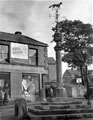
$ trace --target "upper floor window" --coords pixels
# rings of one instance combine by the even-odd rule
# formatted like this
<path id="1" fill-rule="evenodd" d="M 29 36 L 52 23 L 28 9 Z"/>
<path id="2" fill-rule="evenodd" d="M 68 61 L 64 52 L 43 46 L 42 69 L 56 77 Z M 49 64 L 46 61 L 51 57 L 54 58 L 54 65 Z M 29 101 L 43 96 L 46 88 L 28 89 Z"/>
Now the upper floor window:
<path id="1" fill-rule="evenodd" d="M 37 65 L 38 63 L 37 50 L 35 49 L 29 49 L 29 64 L 33 65 Z"/>
<path id="2" fill-rule="evenodd" d="M 0 62 L 8 62 L 9 59 L 7 58 L 9 58 L 8 53 L 8 46 L 6 45 L 0 45 Z"/>

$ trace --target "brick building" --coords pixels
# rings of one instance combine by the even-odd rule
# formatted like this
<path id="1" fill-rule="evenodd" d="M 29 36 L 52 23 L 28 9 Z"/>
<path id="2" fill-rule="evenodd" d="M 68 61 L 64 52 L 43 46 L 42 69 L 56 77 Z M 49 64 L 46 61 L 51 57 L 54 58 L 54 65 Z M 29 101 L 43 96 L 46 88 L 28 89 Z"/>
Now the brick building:
<path id="1" fill-rule="evenodd" d="M 47 59 L 47 49 L 48 45 L 44 43 L 38 41 L 26 36 L 22 35 L 21 32 L 17 32 L 14 34 L 7 33 L 3 32 L 0 32 L 0 87 L 2 87 L 4 89 L 6 85 L 7 84 L 9 88 L 9 95 L 11 98 L 18 97 L 22 95 L 22 80 L 25 79 L 25 80 L 29 78 L 33 79 L 33 83 L 35 84 L 35 88 L 38 95 L 41 88 L 42 90 L 43 82 L 43 81 L 47 79 L 48 73 L 46 57 Z"/>

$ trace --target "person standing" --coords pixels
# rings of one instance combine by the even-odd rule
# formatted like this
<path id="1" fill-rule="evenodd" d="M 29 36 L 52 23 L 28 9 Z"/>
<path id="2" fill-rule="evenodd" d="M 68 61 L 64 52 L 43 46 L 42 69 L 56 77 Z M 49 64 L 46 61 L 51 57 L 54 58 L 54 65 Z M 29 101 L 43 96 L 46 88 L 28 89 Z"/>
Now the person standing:
<path id="1" fill-rule="evenodd" d="M 50 86 L 50 97 L 53 97 L 53 92 L 54 94 L 53 88 L 54 87 Z"/>
<path id="2" fill-rule="evenodd" d="M 0 88 L 0 105 L 3 105 L 4 95 L 4 93 L 1 87 Z"/>
<path id="3" fill-rule="evenodd" d="M 4 98 L 3 102 L 4 104 L 8 102 L 9 98 L 9 88 L 7 83 L 4 89 Z"/>

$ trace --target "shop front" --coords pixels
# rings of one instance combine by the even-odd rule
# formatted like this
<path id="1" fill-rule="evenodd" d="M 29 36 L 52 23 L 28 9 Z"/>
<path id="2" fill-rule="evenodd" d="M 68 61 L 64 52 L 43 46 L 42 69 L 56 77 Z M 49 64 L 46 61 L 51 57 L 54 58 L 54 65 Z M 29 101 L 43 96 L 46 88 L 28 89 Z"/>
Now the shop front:
<path id="1" fill-rule="evenodd" d="M 48 77 L 48 71 L 46 59 L 47 57 L 47 44 L 37 41 L 33 39 L 20 34 L 13 34 L 0 32 L 0 86 L 3 90 L 7 86 L 9 90 L 9 97 L 12 98 L 17 98 L 23 96 L 37 95 L 39 96 L 40 94 L 40 90 L 42 89 L 43 85 L 43 81 L 45 81 L 45 76 L 43 79 L 42 75 L 47 75 Z"/>

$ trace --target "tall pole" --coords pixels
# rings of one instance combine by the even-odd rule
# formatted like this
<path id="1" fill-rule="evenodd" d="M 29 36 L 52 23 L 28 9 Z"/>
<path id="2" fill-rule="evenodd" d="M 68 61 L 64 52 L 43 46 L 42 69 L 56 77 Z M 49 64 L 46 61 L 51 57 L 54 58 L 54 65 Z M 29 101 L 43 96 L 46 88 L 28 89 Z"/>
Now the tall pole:
<path id="1" fill-rule="evenodd" d="M 49 7 L 50 9 L 51 7 L 55 9 L 55 15 L 56 29 L 54 35 L 54 41 L 56 44 L 56 46 L 54 47 L 56 55 L 56 67 L 57 81 L 57 96 L 60 96 L 58 97 L 63 96 L 62 93 L 63 95 L 63 86 L 62 82 L 63 84 L 62 75 L 62 66 L 61 62 L 62 64 L 61 52 L 62 48 L 61 43 L 62 38 L 61 33 L 60 33 L 58 24 L 59 12 L 60 5 L 63 3 L 61 2 L 58 4 L 54 4 Z"/>
<path id="2" fill-rule="evenodd" d="M 59 8 L 60 7 L 56 8 L 56 31 L 54 36 L 54 40 L 56 43 L 56 45 L 54 49 L 55 49 L 56 55 L 56 66 L 57 80 L 57 87 L 59 88 L 62 83 L 62 66 L 61 62 L 62 64 L 61 51 L 61 38 L 62 40 L 61 33 L 59 31 L 58 22 L 58 18 L 59 14 L 58 13 Z"/>
<path id="3" fill-rule="evenodd" d="M 56 64 L 57 76 L 57 87 L 61 87 L 59 86 L 62 85 L 62 67 L 61 63 L 62 61 L 61 55 L 61 51 L 55 47 L 56 55 Z"/>
<path id="4" fill-rule="evenodd" d="M 54 47 L 56 54 L 56 67 L 57 81 L 57 87 L 59 87 L 62 81 L 62 68 L 61 64 L 62 60 L 61 55 L 61 46 L 60 45 L 62 37 L 61 39 L 61 33 L 59 31 L 58 22 L 59 14 L 59 10 L 60 6 L 62 3 L 61 2 L 58 4 L 54 4 L 49 7 L 49 8 L 53 7 L 51 8 L 55 9 L 55 16 L 56 28 L 54 36 L 54 41 L 56 44 L 55 49 Z"/>

